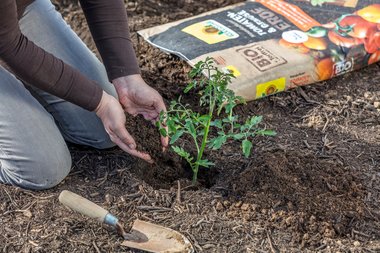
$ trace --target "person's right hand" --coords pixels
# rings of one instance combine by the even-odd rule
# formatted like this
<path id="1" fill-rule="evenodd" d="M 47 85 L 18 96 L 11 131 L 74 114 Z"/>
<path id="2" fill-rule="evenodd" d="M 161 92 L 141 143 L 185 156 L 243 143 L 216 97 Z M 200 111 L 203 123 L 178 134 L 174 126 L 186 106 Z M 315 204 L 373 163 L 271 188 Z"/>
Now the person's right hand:
<path id="1" fill-rule="evenodd" d="M 121 149 L 134 156 L 145 160 L 148 162 L 153 163 L 152 159 L 149 154 L 143 153 L 137 150 L 135 141 L 125 128 L 126 118 L 124 111 L 120 103 L 112 96 L 103 91 L 103 95 L 99 104 L 95 111 L 97 115 L 101 120 L 103 124 L 106 131 L 110 137 L 111 141 L 118 145 Z"/>

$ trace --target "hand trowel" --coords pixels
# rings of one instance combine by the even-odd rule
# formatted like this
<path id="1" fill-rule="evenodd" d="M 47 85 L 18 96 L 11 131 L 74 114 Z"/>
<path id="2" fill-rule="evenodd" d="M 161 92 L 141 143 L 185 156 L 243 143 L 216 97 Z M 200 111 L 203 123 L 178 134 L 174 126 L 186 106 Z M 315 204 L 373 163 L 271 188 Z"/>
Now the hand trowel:
<path id="1" fill-rule="evenodd" d="M 113 215 L 103 208 L 87 199 L 64 189 L 59 196 L 59 201 L 66 206 L 84 215 L 114 227 L 117 231 L 125 240 L 121 245 L 150 252 L 164 253 L 192 253 L 194 250 L 189 240 L 184 236 L 175 230 L 140 220 L 136 219 L 130 231 L 126 232 L 117 217 Z"/>

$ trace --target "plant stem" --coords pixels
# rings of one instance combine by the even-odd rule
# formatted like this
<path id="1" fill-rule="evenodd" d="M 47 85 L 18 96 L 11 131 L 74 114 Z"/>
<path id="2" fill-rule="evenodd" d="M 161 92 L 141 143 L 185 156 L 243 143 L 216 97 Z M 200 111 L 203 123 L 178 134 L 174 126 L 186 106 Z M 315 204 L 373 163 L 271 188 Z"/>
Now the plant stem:
<path id="1" fill-rule="evenodd" d="M 199 165 L 194 165 L 198 168 L 195 170 L 193 170 L 192 185 L 196 185 L 195 184 L 197 181 L 198 169 Z"/>
<path id="2" fill-rule="evenodd" d="M 209 130 L 210 124 L 211 121 L 209 120 L 206 126 L 204 135 L 202 141 L 201 147 L 198 153 L 197 159 L 195 165 L 195 166 L 193 169 L 193 184 L 195 184 L 197 179 L 197 175 L 199 167 L 199 163 L 198 163 L 201 159 L 202 158 L 205 147 L 206 147 Z"/>
<path id="3" fill-rule="evenodd" d="M 230 122 L 231 126 L 230 133 L 233 134 L 234 130 L 234 122 L 232 121 Z M 233 110 L 232 108 L 229 114 L 229 119 L 231 119 L 233 114 Z"/>
<path id="4" fill-rule="evenodd" d="M 204 133 L 201 146 L 199 151 L 198 154 L 197 159 L 193 168 L 193 177 L 192 182 L 193 186 L 195 184 L 197 180 L 197 176 L 199 168 L 199 162 L 202 158 L 207 142 L 207 140 L 211 123 L 212 119 L 212 117 L 215 105 L 215 100 L 213 100 L 212 102 L 211 100 L 209 111 L 209 118 L 205 127 Z"/>

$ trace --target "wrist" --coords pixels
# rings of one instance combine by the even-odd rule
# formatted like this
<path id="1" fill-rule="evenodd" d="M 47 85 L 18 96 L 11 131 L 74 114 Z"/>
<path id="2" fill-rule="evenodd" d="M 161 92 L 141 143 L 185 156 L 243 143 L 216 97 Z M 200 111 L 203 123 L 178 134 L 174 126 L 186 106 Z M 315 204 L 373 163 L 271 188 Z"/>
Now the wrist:
<path id="1" fill-rule="evenodd" d="M 112 80 L 112 82 L 116 89 L 121 88 L 119 87 L 124 87 L 129 86 L 140 83 L 143 80 L 140 74 L 132 74 L 134 75 L 130 75 L 117 78 Z"/>
<path id="2" fill-rule="evenodd" d="M 106 101 L 108 101 L 108 97 L 109 95 L 104 91 L 103 91 L 101 99 L 98 105 L 94 111 L 98 116 L 99 116 L 99 115 L 108 102 Z"/>

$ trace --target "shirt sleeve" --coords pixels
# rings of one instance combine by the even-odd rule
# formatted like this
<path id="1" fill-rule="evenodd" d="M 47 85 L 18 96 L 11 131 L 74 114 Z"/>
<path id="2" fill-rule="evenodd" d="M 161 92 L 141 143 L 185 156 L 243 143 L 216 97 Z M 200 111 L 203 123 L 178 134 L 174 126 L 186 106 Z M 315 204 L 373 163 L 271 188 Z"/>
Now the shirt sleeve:
<path id="1" fill-rule="evenodd" d="M 94 81 L 90 80 L 79 72 L 61 60 L 37 46 L 25 36 L 21 33 L 18 22 L 16 1 L 12 0 L 1 0 L 0 9 L 0 57 L 16 76 L 25 82 L 49 93 L 73 103 L 91 111 L 95 109 L 101 100 L 102 90 Z"/>
<path id="2" fill-rule="evenodd" d="M 140 72 L 135 53 L 130 37 L 125 6 L 123 0 L 80 0 L 81 6 L 85 15 L 92 35 L 106 68 L 109 80 L 111 81 L 119 77 L 135 74 L 139 74 Z"/>

